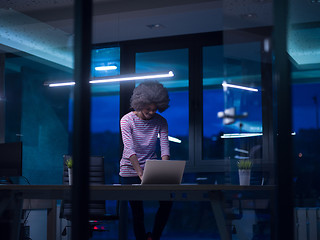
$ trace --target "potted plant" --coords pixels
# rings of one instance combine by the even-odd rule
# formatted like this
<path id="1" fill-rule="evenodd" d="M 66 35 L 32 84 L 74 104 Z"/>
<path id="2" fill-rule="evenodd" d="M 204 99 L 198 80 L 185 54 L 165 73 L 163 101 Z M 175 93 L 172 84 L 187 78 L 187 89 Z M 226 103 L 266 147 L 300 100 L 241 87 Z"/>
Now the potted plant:
<path id="1" fill-rule="evenodd" d="M 68 169 L 69 185 L 73 184 L 72 183 L 72 175 L 73 169 L 72 171 L 73 163 L 72 158 L 70 158 L 66 160 L 65 163 Z"/>
<path id="2" fill-rule="evenodd" d="M 239 177 L 240 186 L 241 185 L 250 185 L 250 178 L 252 165 L 252 161 L 248 159 L 242 159 L 237 162 Z"/>

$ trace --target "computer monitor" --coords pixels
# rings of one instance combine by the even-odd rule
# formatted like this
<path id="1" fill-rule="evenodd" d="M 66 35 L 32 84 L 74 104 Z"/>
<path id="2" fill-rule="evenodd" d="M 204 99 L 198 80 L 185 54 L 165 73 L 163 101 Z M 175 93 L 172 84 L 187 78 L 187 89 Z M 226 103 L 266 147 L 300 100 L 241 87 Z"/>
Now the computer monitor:
<path id="1" fill-rule="evenodd" d="M 10 143 L 1 143 L 0 146 L 0 183 L 3 182 L 10 182 L 10 177 L 22 176 L 22 142 L 12 142 Z"/>

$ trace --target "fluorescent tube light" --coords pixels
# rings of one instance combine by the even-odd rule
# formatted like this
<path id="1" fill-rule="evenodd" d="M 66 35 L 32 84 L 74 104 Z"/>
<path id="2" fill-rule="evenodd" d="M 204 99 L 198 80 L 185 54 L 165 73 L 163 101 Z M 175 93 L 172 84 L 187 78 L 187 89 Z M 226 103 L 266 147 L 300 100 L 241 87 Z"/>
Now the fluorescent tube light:
<path id="1" fill-rule="evenodd" d="M 224 139 L 227 138 L 239 138 L 250 137 L 261 136 L 264 134 L 260 133 L 233 133 L 229 134 L 224 134 L 220 137 Z"/>
<path id="2" fill-rule="evenodd" d="M 97 71 L 101 71 L 116 70 L 117 68 L 117 66 L 113 66 L 115 65 L 111 66 L 101 66 L 95 67 L 95 70 Z"/>
<path id="3" fill-rule="evenodd" d="M 264 134 L 262 133 L 233 133 L 229 134 L 224 134 L 220 137 L 224 139 L 229 138 L 239 138 L 250 137 L 261 136 Z M 293 135 L 291 136 L 295 136 L 297 134 L 294 132 L 290 134 Z M 237 151 L 241 152 L 240 149 L 235 148 L 234 150 Z"/>
<path id="4" fill-rule="evenodd" d="M 233 158 L 242 160 L 246 159 L 249 159 L 249 157 L 239 156 L 240 155 L 235 155 L 235 157 Z"/>
<path id="5" fill-rule="evenodd" d="M 70 86 L 75 85 L 75 82 L 63 82 L 61 83 L 51 83 L 47 85 L 50 87 L 55 87 L 66 86 Z"/>
<path id="6" fill-rule="evenodd" d="M 169 141 L 177 143 L 180 143 L 183 142 L 179 139 L 174 137 L 168 136 Z"/>
<path id="7" fill-rule="evenodd" d="M 235 151 L 247 154 L 250 152 L 248 151 L 243 149 L 235 148 L 234 151 Z"/>
<path id="8" fill-rule="evenodd" d="M 223 87 L 227 87 L 240 89 L 250 91 L 258 92 L 258 89 L 246 87 L 238 85 L 230 84 L 229 84 L 224 81 L 222 84 Z"/>
<path id="9" fill-rule="evenodd" d="M 96 79 L 90 81 L 91 84 L 103 83 L 118 82 L 122 81 L 141 80 L 151 79 L 164 78 L 169 78 L 174 76 L 174 73 L 171 71 L 164 73 L 140 74 L 137 74 L 121 75 L 104 78 L 94 78 Z M 75 85 L 75 82 L 61 82 L 59 83 L 45 83 L 44 85 L 51 87 L 70 86 Z"/>
<path id="10" fill-rule="evenodd" d="M 122 81 L 140 80 L 151 79 L 162 78 L 166 78 L 173 77 L 174 75 L 172 71 L 167 72 L 169 73 L 160 73 L 145 75 L 136 75 L 138 74 L 132 75 L 121 75 L 111 78 L 104 78 L 100 79 L 92 80 L 89 82 L 93 84 L 100 83 L 119 82 Z"/>
<path id="11" fill-rule="evenodd" d="M 172 142 L 179 143 L 183 142 L 179 139 L 174 137 L 168 136 L 168 140 Z M 160 138 L 160 136 L 158 133 L 158 138 Z"/>

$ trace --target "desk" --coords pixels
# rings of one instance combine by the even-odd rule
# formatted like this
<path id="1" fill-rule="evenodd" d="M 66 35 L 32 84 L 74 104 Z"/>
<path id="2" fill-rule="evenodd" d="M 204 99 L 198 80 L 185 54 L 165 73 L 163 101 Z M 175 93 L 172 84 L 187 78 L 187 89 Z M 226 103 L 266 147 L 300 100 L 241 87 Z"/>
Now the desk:
<path id="1" fill-rule="evenodd" d="M 207 201 L 211 202 L 212 209 L 216 220 L 221 239 L 230 240 L 231 236 L 230 232 L 227 227 L 227 221 L 225 217 L 224 209 L 225 197 L 229 194 L 231 195 L 241 193 L 241 199 L 247 199 L 258 198 L 271 200 L 276 187 L 274 186 L 249 186 L 227 185 L 183 185 L 90 185 L 90 200 L 138 200 L 151 201 L 155 200 L 172 201 Z M 67 185 L 0 185 L 0 194 L 6 193 L 7 197 L 15 196 L 15 199 L 62 199 L 71 200 L 71 186 Z"/>

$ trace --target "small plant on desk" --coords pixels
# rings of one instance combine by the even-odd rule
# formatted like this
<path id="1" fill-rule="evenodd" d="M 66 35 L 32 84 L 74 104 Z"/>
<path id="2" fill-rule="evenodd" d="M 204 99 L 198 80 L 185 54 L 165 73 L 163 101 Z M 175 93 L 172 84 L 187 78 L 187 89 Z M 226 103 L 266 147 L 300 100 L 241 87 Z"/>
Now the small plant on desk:
<path id="1" fill-rule="evenodd" d="M 237 162 L 237 163 L 239 175 L 239 181 L 240 185 L 250 185 L 250 180 L 252 164 L 252 161 L 247 159 L 242 159 Z"/>
<path id="2" fill-rule="evenodd" d="M 73 163 L 72 158 L 70 158 L 66 160 L 65 163 L 68 169 L 68 171 L 69 185 L 73 184 L 72 183 L 72 173 L 73 175 L 72 171 Z"/>
<path id="3" fill-rule="evenodd" d="M 237 163 L 238 169 L 241 170 L 251 170 L 252 166 L 252 161 L 247 159 L 241 159 L 243 160 L 239 160 Z"/>
<path id="4" fill-rule="evenodd" d="M 70 159 L 67 159 L 65 163 L 68 168 L 71 169 L 73 166 L 72 158 L 68 158 Z"/>

